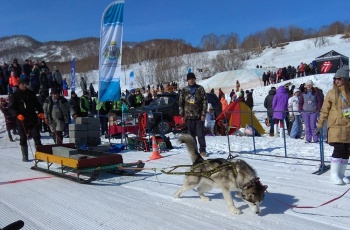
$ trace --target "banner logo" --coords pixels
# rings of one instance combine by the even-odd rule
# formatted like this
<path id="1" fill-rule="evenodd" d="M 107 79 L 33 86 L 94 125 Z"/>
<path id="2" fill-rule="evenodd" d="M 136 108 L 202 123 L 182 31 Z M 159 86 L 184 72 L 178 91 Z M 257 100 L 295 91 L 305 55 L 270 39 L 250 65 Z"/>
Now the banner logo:
<path id="1" fill-rule="evenodd" d="M 117 63 L 120 56 L 120 46 L 119 48 L 116 41 L 111 41 L 108 47 L 105 48 L 103 55 L 106 60 L 107 60 L 107 63 Z"/>
<path id="2" fill-rule="evenodd" d="M 332 65 L 331 61 L 328 61 L 324 62 L 321 66 L 321 73 L 326 73 L 331 69 Z"/>

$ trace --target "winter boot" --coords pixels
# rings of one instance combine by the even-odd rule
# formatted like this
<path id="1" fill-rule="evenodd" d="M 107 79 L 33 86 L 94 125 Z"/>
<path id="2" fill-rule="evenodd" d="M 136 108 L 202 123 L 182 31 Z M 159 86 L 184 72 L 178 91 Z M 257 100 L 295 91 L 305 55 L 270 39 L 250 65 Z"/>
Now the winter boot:
<path id="1" fill-rule="evenodd" d="M 274 136 L 278 136 L 278 124 L 274 124 Z"/>
<path id="2" fill-rule="evenodd" d="M 342 178 L 343 182 L 347 184 L 350 184 L 350 179 L 346 177 L 345 176 L 345 172 L 347 167 L 348 161 L 348 159 L 342 159 L 341 163 L 340 164 L 340 178 Z"/>
<path id="3" fill-rule="evenodd" d="M 29 162 L 28 155 L 28 146 L 21 146 L 22 157 L 22 161 L 25 162 Z"/>
<path id="4" fill-rule="evenodd" d="M 339 158 L 332 158 L 331 161 L 331 166 L 330 179 L 332 183 L 338 185 L 343 185 L 344 183 L 342 175 L 341 177 L 342 161 L 344 159 Z"/>

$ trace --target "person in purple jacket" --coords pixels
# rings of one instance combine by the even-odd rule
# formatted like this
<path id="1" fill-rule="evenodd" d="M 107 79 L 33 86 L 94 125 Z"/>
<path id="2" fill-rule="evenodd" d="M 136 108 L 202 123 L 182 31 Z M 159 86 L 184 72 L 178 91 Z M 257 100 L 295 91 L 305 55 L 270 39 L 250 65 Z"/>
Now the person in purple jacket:
<path id="1" fill-rule="evenodd" d="M 309 143 L 316 143 L 319 141 L 319 137 L 316 133 L 316 126 L 318 114 L 322 106 L 323 98 L 321 98 L 321 94 L 316 92 L 318 91 L 313 87 L 313 83 L 312 80 L 308 80 L 305 84 L 306 86 L 304 92 L 300 95 L 299 100 L 299 111 L 301 111 L 301 114 L 304 122 L 305 128 L 305 132 L 306 142 Z"/>
<path id="2" fill-rule="evenodd" d="M 289 97 L 287 92 L 284 86 L 279 86 L 277 90 L 276 89 L 276 94 L 273 99 L 272 106 L 274 112 L 273 113 L 273 117 L 275 121 L 274 123 L 277 124 L 281 121 L 283 125 L 283 123 L 286 118 L 288 106 L 288 101 Z M 277 128 L 275 131 L 275 135 L 277 132 Z M 281 133 L 281 137 L 283 137 L 284 133 L 283 136 Z"/>

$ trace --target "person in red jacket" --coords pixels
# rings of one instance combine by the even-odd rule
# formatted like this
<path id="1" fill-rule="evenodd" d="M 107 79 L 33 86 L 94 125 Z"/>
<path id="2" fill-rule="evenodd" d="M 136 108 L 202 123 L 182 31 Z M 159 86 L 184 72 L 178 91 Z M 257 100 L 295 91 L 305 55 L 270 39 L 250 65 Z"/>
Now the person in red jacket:
<path id="1" fill-rule="evenodd" d="M 218 98 L 220 99 L 224 93 L 223 92 L 220 87 L 219 89 Z"/>
<path id="2" fill-rule="evenodd" d="M 13 72 L 12 70 L 11 75 L 9 79 L 9 84 L 10 88 L 12 91 L 12 93 L 16 92 L 18 89 L 20 77 L 16 75 L 14 71 Z"/>
<path id="3" fill-rule="evenodd" d="M 298 71 L 299 77 L 305 76 L 305 67 L 303 62 L 302 61 L 299 67 L 299 73 Z"/>

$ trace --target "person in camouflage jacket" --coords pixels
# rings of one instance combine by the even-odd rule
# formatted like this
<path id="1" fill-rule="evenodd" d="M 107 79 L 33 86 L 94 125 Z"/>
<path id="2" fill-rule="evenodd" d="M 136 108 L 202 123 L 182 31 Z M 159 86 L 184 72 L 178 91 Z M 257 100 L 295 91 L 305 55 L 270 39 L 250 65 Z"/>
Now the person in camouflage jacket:
<path id="1" fill-rule="evenodd" d="M 179 112 L 183 122 L 187 124 L 188 132 L 195 140 L 197 135 L 199 146 L 199 151 L 202 156 L 206 156 L 205 128 L 204 125 L 205 117 L 207 109 L 207 99 L 205 91 L 203 87 L 196 84 L 196 79 L 194 73 L 188 73 L 187 76 L 188 85 L 181 89 L 179 97 Z"/>

